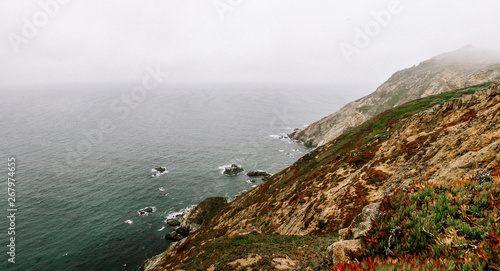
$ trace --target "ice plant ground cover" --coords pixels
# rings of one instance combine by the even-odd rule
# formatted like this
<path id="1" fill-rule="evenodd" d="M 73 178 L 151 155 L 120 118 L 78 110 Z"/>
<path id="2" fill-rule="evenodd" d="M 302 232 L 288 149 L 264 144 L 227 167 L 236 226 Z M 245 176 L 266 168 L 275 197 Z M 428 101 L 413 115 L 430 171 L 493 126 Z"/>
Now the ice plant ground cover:
<path id="1" fill-rule="evenodd" d="M 368 235 L 363 238 L 363 251 L 355 256 L 352 252 L 353 261 L 334 266 L 334 270 L 410 270 L 414 269 L 425 270 L 500 270 L 500 185 L 499 166 L 494 169 L 478 173 L 449 185 L 415 184 L 404 189 L 399 189 L 382 201 L 378 216 L 373 222 L 373 227 Z"/>

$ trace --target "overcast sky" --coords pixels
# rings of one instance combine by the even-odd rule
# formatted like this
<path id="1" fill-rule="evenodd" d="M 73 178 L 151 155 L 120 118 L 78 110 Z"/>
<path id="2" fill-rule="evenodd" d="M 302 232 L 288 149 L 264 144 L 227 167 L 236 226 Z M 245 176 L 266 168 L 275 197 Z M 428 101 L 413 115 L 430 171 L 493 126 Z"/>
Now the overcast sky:
<path id="1" fill-rule="evenodd" d="M 215 0 L 64 0 L 1 0 L 0 5 L 0 84 L 29 84 L 134 81 L 143 78 L 146 67 L 159 65 L 163 71 L 169 71 L 171 82 L 202 83 L 208 82 L 223 83 L 293 83 L 334 85 L 367 82 L 378 86 L 397 70 L 409 67 L 433 56 L 469 45 L 493 49 L 500 49 L 500 0 L 449 0 L 445 1 L 429 0 L 410 1 L 406 0 L 344 0 Z M 45 7 L 39 3 L 50 3 Z"/>

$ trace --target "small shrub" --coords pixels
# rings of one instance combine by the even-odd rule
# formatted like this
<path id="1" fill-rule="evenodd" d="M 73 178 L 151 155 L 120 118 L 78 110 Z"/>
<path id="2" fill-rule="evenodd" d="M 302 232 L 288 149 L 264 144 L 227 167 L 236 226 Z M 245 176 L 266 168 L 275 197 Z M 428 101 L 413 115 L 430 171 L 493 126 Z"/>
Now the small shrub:
<path id="1" fill-rule="evenodd" d="M 326 225 L 326 222 L 323 220 L 319 220 L 318 223 L 318 227 L 319 229 L 323 229 Z"/>

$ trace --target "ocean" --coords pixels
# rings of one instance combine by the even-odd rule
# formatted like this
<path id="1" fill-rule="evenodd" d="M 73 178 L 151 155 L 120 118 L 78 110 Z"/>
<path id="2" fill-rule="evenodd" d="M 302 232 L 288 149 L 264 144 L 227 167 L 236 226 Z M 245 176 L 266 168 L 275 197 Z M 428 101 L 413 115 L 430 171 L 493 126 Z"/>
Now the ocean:
<path id="1" fill-rule="evenodd" d="M 162 237 L 172 229 L 165 222 L 166 218 L 211 196 L 221 196 L 231 199 L 242 190 L 248 190 L 263 182 L 257 178 L 255 183 L 247 182 L 250 178 L 243 174 L 231 177 L 222 174 L 223 167 L 235 163 L 247 170 L 261 170 L 277 173 L 311 150 L 287 138 L 287 134 L 334 112 L 350 100 L 351 89 L 344 87 L 245 85 L 162 85 L 146 92 L 135 92 L 133 83 L 114 84 L 85 84 L 4 88 L 0 91 L 0 152 L 3 163 L 0 167 L 3 217 L 0 221 L 2 252 L 0 270 L 137 270 L 143 261 L 166 250 L 170 242 Z M 7 191 L 8 166 L 6 160 L 15 157 L 15 227 L 15 235 L 9 235 L 9 211 Z M 9 254 L 10 237 L 15 237 L 15 264 L 8 262 Z M 152 168 L 164 166 L 168 172 L 157 177 L 152 177 Z M 139 215 L 138 210 L 145 207 L 154 207 L 155 211 L 146 216 Z"/>

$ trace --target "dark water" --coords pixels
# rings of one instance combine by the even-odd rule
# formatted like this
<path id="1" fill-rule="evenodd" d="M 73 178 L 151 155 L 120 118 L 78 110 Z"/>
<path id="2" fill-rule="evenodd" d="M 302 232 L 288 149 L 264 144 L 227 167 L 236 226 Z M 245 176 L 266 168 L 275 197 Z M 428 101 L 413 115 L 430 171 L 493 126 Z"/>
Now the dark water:
<path id="1" fill-rule="evenodd" d="M 246 182 L 249 178 L 243 175 L 228 177 L 221 174 L 221 166 L 237 163 L 247 170 L 260 169 L 275 173 L 288 166 L 309 151 L 302 144 L 278 137 L 336 111 L 348 101 L 339 94 L 350 89 L 324 89 L 315 87 L 231 86 L 162 86 L 131 102 L 127 99 L 134 84 L 94 86 L 67 86 L 14 89 L 2 89 L 0 103 L 0 154 L 3 162 L 0 171 L 3 179 L 1 207 L 7 215 L 7 157 L 14 156 L 16 160 L 16 264 L 7 263 L 8 221 L 5 214 L 1 220 L 2 270 L 136 270 L 144 260 L 165 250 L 169 243 L 162 238 L 171 228 L 163 222 L 167 217 L 210 196 L 223 196 L 231 199 L 235 194 L 256 184 Z M 165 166 L 169 172 L 157 178 L 152 178 L 150 169 L 157 166 Z M 148 206 L 156 206 L 156 211 L 147 216 L 139 216 L 137 210 Z M 132 219 L 132 224 L 124 223 Z"/>

